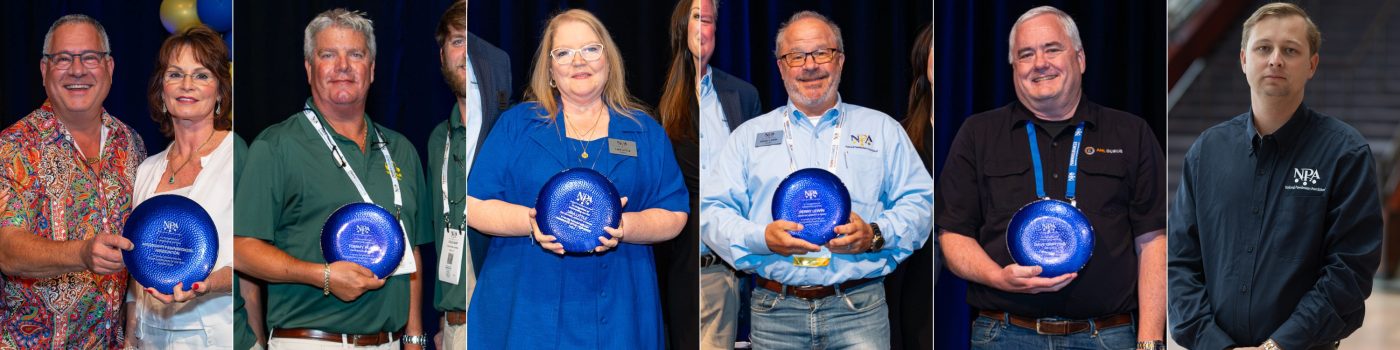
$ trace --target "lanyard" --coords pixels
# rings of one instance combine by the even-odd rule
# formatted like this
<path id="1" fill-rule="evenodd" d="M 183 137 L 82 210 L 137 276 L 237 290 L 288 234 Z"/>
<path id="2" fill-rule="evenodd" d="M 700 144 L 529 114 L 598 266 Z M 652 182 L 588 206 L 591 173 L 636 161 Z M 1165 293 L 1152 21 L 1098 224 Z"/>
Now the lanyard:
<path id="1" fill-rule="evenodd" d="M 826 169 L 830 172 L 834 173 L 836 168 L 837 159 L 837 155 L 844 116 L 844 113 L 838 108 L 838 117 L 833 136 L 831 140 L 831 152 Z M 794 143 L 790 126 L 791 115 L 792 111 L 790 109 L 784 113 L 784 135 L 790 162 L 790 166 L 789 171 L 792 172 L 796 170 Z M 816 128 L 814 124 L 814 133 Z"/>
<path id="2" fill-rule="evenodd" d="M 444 147 L 442 166 L 440 181 L 442 196 L 442 213 L 444 220 L 444 227 L 450 229 L 450 206 L 448 180 L 449 172 L 448 170 L 449 166 L 451 146 L 451 133 L 449 130 Z M 464 205 L 464 213 L 463 222 L 461 226 L 462 230 L 466 228 L 466 209 Z M 463 162 L 464 176 L 469 170 L 466 166 L 466 162 Z"/>
<path id="3" fill-rule="evenodd" d="M 1085 124 L 1081 121 L 1076 127 L 1073 140 L 1066 183 L 1067 188 L 1065 192 L 1066 198 L 1070 201 L 1071 205 L 1075 205 L 1075 187 L 1077 170 L 1078 150 L 1081 143 Z M 1033 123 L 1029 122 L 1025 123 L 1029 140 L 1036 181 L 1037 198 L 1049 198 L 1045 193 L 1041 160 L 1037 142 L 1035 129 Z"/>
<path id="4" fill-rule="evenodd" d="M 356 188 L 364 202 L 373 204 L 373 201 L 351 166 L 345 162 L 346 158 L 340 151 L 327 131 L 322 127 L 319 119 L 309 104 L 306 104 L 303 112 L 308 120 L 325 144 L 339 161 L 339 167 L 344 171 Z M 395 211 L 395 217 L 400 215 L 403 203 L 398 180 L 394 173 L 395 166 L 391 155 L 386 147 L 379 147 L 385 160 L 386 171 L 389 175 L 393 188 Z M 376 143 L 383 143 L 382 136 L 377 128 L 375 129 Z"/>

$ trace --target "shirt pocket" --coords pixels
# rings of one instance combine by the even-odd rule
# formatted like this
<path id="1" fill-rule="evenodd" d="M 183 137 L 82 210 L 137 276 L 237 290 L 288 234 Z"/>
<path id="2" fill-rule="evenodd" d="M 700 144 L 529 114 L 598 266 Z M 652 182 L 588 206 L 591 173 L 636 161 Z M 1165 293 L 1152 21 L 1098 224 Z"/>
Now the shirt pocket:
<path id="1" fill-rule="evenodd" d="M 1127 171 L 1124 163 L 1115 161 L 1106 162 L 1085 162 L 1079 165 L 1081 176 L 1076 182 L 1076 201 L 1081 209 L 1107 215 L 1116 215 L 1125 212 L 1131 195 L 1126 177 Z"/>
<path id="2" fill-rule="evenodd" d="M 1031 167 L 1029 163 L 1016 161 L 1003 160 L 990 162 L 981 170 L 985 181 L 985 193 L 989 194 L 991 206 L 994 212 L 1009 212 L 1017 210 L 1021 207 L 1035 200 L 1035 194 L 1034 190 L 1035 180 L 1033 176 L 1029 174 Z"/>
<path id="3" fill-rule="evenodd" d="M 846 161 L 846 168 L 844 172 L 850 176 L 841 178 L 851 194 L 853 203 L 856 207 L 871 206 L 879 207 L 879 200 L 881 196 L 881 185 L 888 175 L 884 159 L 877 154 L 870 154 L 864 151 L 847 151 L 845 155 Z"/>

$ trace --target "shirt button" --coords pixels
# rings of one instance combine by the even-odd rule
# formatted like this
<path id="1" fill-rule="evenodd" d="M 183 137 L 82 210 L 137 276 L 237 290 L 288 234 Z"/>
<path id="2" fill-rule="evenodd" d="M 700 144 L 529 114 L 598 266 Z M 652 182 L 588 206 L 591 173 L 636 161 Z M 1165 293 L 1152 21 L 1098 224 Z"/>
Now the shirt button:
<path id="1" fill-rule="evenodd" d="M 1246 252 L 1248 253 L 1252 253 L 1253 251 L 1254 250 L 1252 245 L 1246 247 Z"/>
<path id="2" fill-rule="evenodd" d="M 1051 178 L 1058 179 L 1058 173 L 1053 173 Z"/>
<path id="3" fill-rule="evenodd" d="M 1252 213 L 1257 214 L 1259 213 L 1259 209 L 1256 205 L 1255 207 L 1252 207 Z"/>
<path id="4" fill-rule="evenodd" d="M 1052 142 L 1052 147 L 1058 147 L 1058 142 Z"/>
<path id="5" fill-rule="evenodd" d="M 1240 292 L 1243 293 L 1247 293 L 1248 287 L 1242 284 L 1240 287 Z"/>

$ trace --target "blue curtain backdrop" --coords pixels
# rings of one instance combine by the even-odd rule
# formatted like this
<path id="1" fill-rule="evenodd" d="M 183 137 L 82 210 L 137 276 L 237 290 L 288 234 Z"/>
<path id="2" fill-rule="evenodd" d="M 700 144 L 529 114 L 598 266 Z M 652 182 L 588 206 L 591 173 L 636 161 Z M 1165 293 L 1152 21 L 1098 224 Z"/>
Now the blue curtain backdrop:
<path id="1" fill-rule="evenodd" d="M 936 2 L 935 39 L 935 165 L 941 170 L 949 146 L 963 121 L 972 114 L 1004 106 L 1016 99 L 1010 67 L 1007 61 L 1008 39 L 1011 27 L 1019 16 L 1029 9 L 1043 5 L 1054 6 L 1070 14 L 1076 21 L 1087 55 L 1083 86 L 1086 98 L 1105 106 L 1129 112 L 1144 118 L 1155 132 L 1158 141 L 1165 150 L 1166 48 L 1165 4 L 1160 1 L 940 1 Z M 967 349 L 971 315 L 966 304 L 966 283 L 944 269 L 940 274 L 935 294 L 936 349 Z"/>
<path id="2" fill-rule="evenodd" d="M 303 63 L 303 34 L 306 24 L 320 12 L 338 7 L 365 12 L 374 24 L 377 48 L 375 79 L 370 88 L 366 112 L 373 120 L 401 133 L 413 142 L 426 170 L 426 144 L 433 127 L 447 118 L 457 101 L 440 73 L 439 47 L 434 36 L 438 22 L 451 0 L 415 1 L 257 1 L 241 0 L 234 3 L 236 32 L 234 60 L 235 92 L 235 131 L 250 143 L 265 127 L 283 120 L 300 111 L 310 92 Z M 433 284 L 437 279 L 435 265 L 438 256 L 430 244 L 419 247 L 424 263 L 422 304 L 423 328 L 430 337 L 438 331 L 440 314 L 433 308 Z"/>
<path id="3" fill-rule="evenodd" d="M 6 48 L 0 55 L 0 128 L 7 127 L 39 107 L 46 98 L 39 67 L 44 36 L 53 21 L 67 14 L 87 14 L 102 23 L 108 34 L 115 63 L 111 89 L 103 105 L 110 113 L 129 125 L 141 135 L 150 155 L 163 150 L 168 141 L 159 131 L 159 127 L 150 119 L 146 99 L 146 88 L 160 46 L 169 35 L 160 22 L 159 13 L 160 0 L 122 2 L 89 0 L 85 1 L 9 1 L 0 3 L 0 33 L 0 47 Z"/>

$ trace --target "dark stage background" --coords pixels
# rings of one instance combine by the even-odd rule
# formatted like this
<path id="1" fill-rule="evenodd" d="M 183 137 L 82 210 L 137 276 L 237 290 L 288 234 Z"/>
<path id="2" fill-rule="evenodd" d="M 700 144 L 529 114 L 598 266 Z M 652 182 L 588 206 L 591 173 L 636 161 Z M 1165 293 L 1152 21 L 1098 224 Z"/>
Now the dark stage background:
<path id="1" fill-rule="evenodd" d="M 1153 129 L 1159 143 L 1165 148 L 1165 117 L 1166 83 L 1163 69 L 1166 65 L 1165 3 L 1157 1 L 940 1 L 936 1 L 935 51 L 935 164 L 941 169 L 949 146 L 965 118 L 976 113 L 1004 106 L 1016 99 L 1010 65 L 1007 60 L 1008 34 L 1017 17 L 1029 9 L 1043 5 L 1055 6 L 1071 15 L 1078 26 L 1085 50 L 1087 67 L 1083 79 L 1084 97 L 1105 106 L 1129 112 L 1144 118 Z M 935 294 L 936 349 L 967 349 L 971 317 L 966 302 L 966 283 L 945 269 L 940 272 Z"/>

